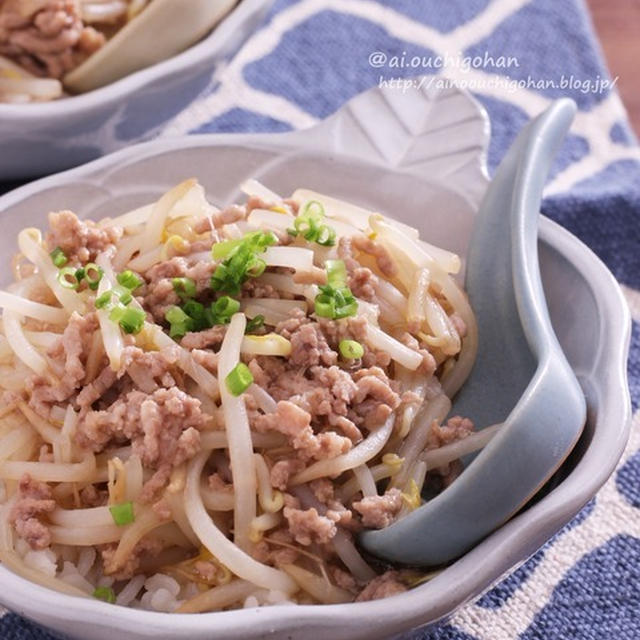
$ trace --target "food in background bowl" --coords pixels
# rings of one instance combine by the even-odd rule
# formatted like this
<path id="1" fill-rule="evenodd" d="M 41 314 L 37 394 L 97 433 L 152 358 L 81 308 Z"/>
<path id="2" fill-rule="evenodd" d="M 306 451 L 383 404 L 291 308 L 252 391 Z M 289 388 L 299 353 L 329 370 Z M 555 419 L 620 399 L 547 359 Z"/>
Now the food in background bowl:
<path id="1" fill-rule="evenodd" d="M 244 184 L 248 204 L 219 210 L 208 203 L 198 182 L 188 179 L 155 203 L 98 223 L 80 220 L 69 211 L 50 214 L 50 231 L 44 239 L 36 228 L 20 231 L 14 269 L 16 281 L 0 296 L 4 329 L 0 341 L 0 385 L 3 389 L 0 477 L 4 493 L 0 522 L 0 560 L 17 573 L 58 591 L 162 611 L 195 612 L 277 603 L 332 603 L 378 598 L 402 591 L 425 578 L 414 572 L 389 569 L 366 560 L 354 544 L 354 534 L 364 527 L 382 528 L 419 506 L 424 489 L 434 495 L 460 473 L 459 456 L 484 446 L 496 429 L 473 433 L 471 421 L 456 416 L 445 421 L 454 394 L 472 367 L 476 344 L 475 320 L 465 296 L 452 277 L 461 267 L 457 255 L 419 241 L 416 229 L 320 194 L 299 189 L 286 201 L 253 180 Z"/>
<path id="2" fill-rule="evenodd" d="M 0 0 L 0 102 L 27 102 L 52 100 L 61 97 L 65 89 L 71 93 L 86 92 L 113 82 L 133 72 L 173 56 L 201 39 L 231 10 L 237 0 L 187 0 L 180 2 L 173 0 Z"/>

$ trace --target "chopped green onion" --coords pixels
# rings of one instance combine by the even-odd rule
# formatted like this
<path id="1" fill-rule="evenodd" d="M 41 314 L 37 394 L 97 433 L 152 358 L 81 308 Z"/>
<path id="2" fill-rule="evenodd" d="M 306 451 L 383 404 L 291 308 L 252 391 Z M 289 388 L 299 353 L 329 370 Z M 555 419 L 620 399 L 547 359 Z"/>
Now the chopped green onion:
<path id="1" fill-rule="evenodd" d="M 319 294 L 315 300 L 315 312 L 317 316 L 322 317 L 333 318 L 335 313 L 335 303 L 331 296 L 322 294 Z"/>
<path id="2" fill-rule="evenodd" d="M 97 587 L 92 594 L 94 598 L 104 601 L 113 605 L 116 601 L 115 593 L 111 587 L 101 586 L 103 587 Z"/>
<path id="3" fill-rule="evenodd" d="M 56 247 L 50 254 L 50 256 L 54 265 L 59 268 L 63 267 L 68 261 L 67 257 L 64 252 L 60 247 Z"/>
<path id="4" fill-rule="evenodd" d="M 356 300 L 348 286 L 346 286 L 347 278 L 347 272 L 345 264 L 342 260 L 327 260 L 325 264 L 329 284 L 319 287 L 320 292 L 315 299 L 315 312 L 317 316 L 338 319 L 355 315 L 357 313 L 358 305 Z"/>
<path id="5" fill-rule="evenodd" d="M 347 273 L 346 266 L 343 260 L 327 260 L 325 263 L 326 272 L 327 272 L 328 285 L 334 288 L 341 288 L 346 287 L 347 281 Z"/>
<path id="6" fill-rule="evenodd" d="M 104 309 L 110 304 L 112 295 L 112 291 L 108 290 L 103 293 L 95 299 L 95 305 L 96 309 Z"/>
<path id="7" fill-rule="evenodd" d="M 336 238 L 336 233 L 334 229 L 326 225 L 322 225 L 318 230 L 318 234 L 315 240 L 318 245 L 325 246 L 334 246 Z"/>
<path id="8" fill-rule="evenodd" d="M 119 300 L 122 305 L 126 306 L 132 301 L 133 297 L 131 291 L 123 286 L 117 285 L 111 290 L 119 297 Z"/>
<path id="9" fill-rule="evenodd" d="M 101 280 L 104 274 L 103 269 L 94 263 L 88 263 L 83 270 L 83 276 L 86 280 L 90 289 L 95 291 L 98 287 Z"/>
<path id="10" fill-rule="evenodd" d="M 214 260 L 221 260 L 225 258 L 242 243 L 242 239 L 232 239 L 226 241 L 215 243 L 212 247 L 212 256 Z"/>
<path id="11" fill-rule="evenodd" d="M 127 525 L 135 521 L 133 502 L 129 501 L 119 504 L 110 506 L 109 510 L 116 525 L 121 526 Z"/>
<path id="12" fill-rule="evenodd" d="M 225 380 L 228 389 L 231 394 L 237 397 L 244 393 L 253 382 L 254 380 L 249 368 L 245 364 L 240 362 L 234 368 L 227 376 Z"/>
<path id="13" fill-rule="evenodd" d="M 239 311 L 240 307 L 240 302 L 228 296 L 223 296 L 210 306 L 214 319 L 214 324 L 227 324 L 233 315 Z"/>
<path id="14" fill-rule="evenodd" d="M 79 283 L 85 276 L 85 270 L 83 267 L 79 267 L 81 268 L 76 269 L 75 274 L 76 279 L 77 279 Z"/>
<path id="15" fill-rule="evenodd" d="M 252 319 L 248 320 L 246 324 L 245 333 L 249 333 L 261 328 L 264 324 L 264 316 L 259 314 Z"/>
<path id="16" fill-rule="evenodd" d="M 338 345 L 340 354 L 346 359 L 358 359 L 362 357 L 364 353 L 364 349 L 362 345 L 358 342 L 354 340 L 341 340 Z"/>
<path id="17" fill-rule="evenodd" d="M 172 306 L 165 313 L 165 320 L 170 323 L 170 330 L 169 334 L 171 338 L 181 337 L 193 329 L 194 323 L 193 319 L 184 312 L 180 307 Z"/>
<path id="18" fill-rule="evenodd" d="M 117 306 L 112 310 L 109 317 L 112 321 L 117 322 L 124 331 L 128 334 L 137 334 L 142 330 L 146 316 L 145 312 L 143 310 L 130 307 Z"/>
<path id="19" fill-rule="evenodd" d="M 263 273 L 266 267 L 266 262 L 257 255 L 265 251 L 267 247 L 277 243 L 277 237 L 271 232 L 258 231 L 247 233 L 242 239 L 227 241 L 213 245 L 212 252 L 214 259 L 225 258 L 217 267 L 211 278 L 211 288 L 217 291 L 223 291 L 232 295 L 239 294 L 243 283 L 250 277 L 258 277 Z"/>
<path id="20" fill-rule="evenodd" d="M 195 297 L 197 293 L 196 283 L 193 279 L 186 277 L 177 277 L 172 279 L 172 286 L 177 295 L 184 301 Z"/>
<path id="21" fill-rule="evenodd" d="M 70 289 L 77 290 L 79 286 L 79 282 L 76 276 L 76 269 L 72 267 L 64 267 L 58 271 L 57 279 L 60 285 L 65 288 Z"/>
<path id="22" fill-rule="evenodd" d="M 302 210 L 301 215 L 307 217 L 312 217 L 321 218 L 325 216 L 325 212 L 324 207 L 321 202 L 315 200 L 311 200 L 306 203 Z"/>
<path id="23" fill-rule="evenodd" d="M 323 205 L 317 201 L 308 201 L 294 221 L 294 228 L 286 230 L 291 236 L 295 237 L 300 234 L 308 241 L 314 241 L 323 246 L 331 246 L 335 245 L 336 233 L 334 229 L 322 223 L 325 213 Z"/>
<path id="24" fill-rule="evenodd" d="M 143 284 L 143 280 L 139 277 L 131 270 L 126 270 L 118 274 L 116 278 L 119 284 L 131 291 L 133 291 Z"/>

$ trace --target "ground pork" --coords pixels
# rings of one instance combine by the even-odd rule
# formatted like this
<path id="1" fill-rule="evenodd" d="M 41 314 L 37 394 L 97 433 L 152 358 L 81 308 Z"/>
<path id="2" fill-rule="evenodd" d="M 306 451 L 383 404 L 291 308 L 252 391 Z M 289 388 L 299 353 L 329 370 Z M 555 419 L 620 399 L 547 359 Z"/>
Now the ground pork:
<path id="1" fill-rule="evenodd" d="M 288 368 L 285 362 L 275 358 L 258 357 L 249 361 L 248 365 L 256 383 L 266 389 L 277 401 L 286 400 L 296 405 L 311 415 L 314 423 L 341 430 L 354 444 L 362 439 L 362 434 L 356 425 L 347 416 L 350 404 L 358 388 L 348 373 L 335 365 L 327 368 L 319 366 L 312 367 L 306 373 L 298 368 Z"/>
<path id="2" fill-rule="evenodd" d="M 98 490 L 95 485 L 91 484 L 83 488 L 79 493 L 81 506 L 84 507 L 94 507 L 103 506 L 108 503 L 109 495 L 107 490 Z"/>
<path id="3" fill-rule="evenodd" d="M 363 316 L 356 316 L 337 320 L 333 320 L 326 318 L 318 318 L 317 323 L 325 338 L 330 347 L 335 350 L 337 349 L 340 341 L 347 339 L 355 340 L 361 343 L 365 341 L 367 333 L 367 319 Z"/>
<path id="4" fill-rule="evenodd" d="M 285 338 L 290 339 L 293 333 L 297 332 L 302 326 L 309 324 L 312 320 L 308 317 L 304 311 L 298 308 L 294 308 L 290 313 L 288 318 L 278 323 L 275 328 L 275 332 L 281 335 Z"/>
<path id="5" fill-rule="evenodd" d="M 260 562 L 278 567 L 280 566 L 294 563 L 300 555 L 297 549 L 293 546 L 295 541 L 289 530 L 285 528 L 283 528 L 272 531 L 253 547 L 252 554 L 254 558 Z"/>
<path id="6" fill-rule="evenodd" d="M 77 261 L 84 263 L 95 260 L 98 254 L 115 245 L 123 235 L 122 227 L 114 226 L 103 229 L 98 228 L 94 222 L 80 220 L 72 211 L 63 211 L 49 214 L 49 222 L 50 230 L 47 236 L 47 245 L 50 251 L 58 247 L 62 249 L 71 263 Z"/>
<path id="7" fill-rule="evenodd" d="M 136 346 L 128 346 L 123 349 L 118 377 L 121 377 L 126 374 L 130 377 L 138 389 L 147 393 L 151 393 L 157 389 L 159 385 L 168 388 L 176 385 L 176 381 L 170 372 L 177 361 L 179 354 L 177 347 L 155 351 L 146 352 Z"/>
<path id="8" fill-rule="evenodd" d="M 275 431 L 286 435 L 294 449 L 299 452 L 301 457 L 305 459 L 313 458 L 318 459 L 332 458 L 347 452 L 352 446 L 351 440 L 334 432 L 329 432 L 314 434 L 311 424 L 311 415 L 290 401 L 280 401 L 277 405 L 276 411 L 270 414 L 258 415 L 253 422 L 253 426 L 258 432 Z"/>
<path id="9" fill-rule="evenodd" d="M 192 349 L 191 354 L 195 362 L 199 364 L 215 374 L 217 374 L 219 355 L 210 351 L 198 349 Z"/>
<path id="10" fill-rule="evenodd" d="M 270 470 L 270 482 L 272 486 L 281 490 L 285 490 L 287 488 L 290 477 L 301 471 L 305 468 L 305 463 L 299 459 L 287 459 L 276 462 Z"/>
<path id="11" fill-rule="evenodd" d="M 388 597 L 405 592 L 408 588 L 400 581 L 400 573 L 394 570 L 390 570 L 379 576 L 371 580 L 360 593 L 356 598 L 357 602 L 374 600 Z"/>
<path id="12" fill-rule="evenodd" d="M 247 214 L 246 207 L 239 205 L 232 205 L 218 212 L 214 212 L 210 217 L 203 218 L 197 221 L 194 226 L 194 231 L 200 234 L 212 231 L 226 224 L 234 223 L 245 218 Z"/>
<path id="13" fill-rule="evenodd" d="M 365 527 L 379 529 L 389 526 L 392 523 L 402 507 L 402 496 L 400 490 L 396 488 L 392 488 L 381 496 L 365 496 L 359 501 L 353 503 L 353 507 L 362 517 L 362 523 Z"/>
<path id="14" fill-rule="evenodd" d="M 322 332 L 316 323 L 302 324 L 297 330 L 290 334 L 290 338 L 292 350 L 289 359 L 289 363 L 294 366 L 305 368 L 322 364 L 326 366 L 334 365 L 337 361 L 337 353 L 330 349 Z"/>
<path id="15" fill-rule="evenodd" d="M 9 518 L 18 535 L 26 541 L 32 549 L 43 549 L 49 546 L 51 542 L 51 534 L 47 525 L 42 522 L 42 517 L 52 512 L 56 507 L 50 487 L 44 483 L 32 480 L 29 474 L 24 474 L 19 483 L 19 496 L 17 501 L 12 507 Z"/>
<path id="16" fill-rule="evenodd" d="M 211 328 L 197 332 L 189 332 L 182 338 L 180 343 L 182 347 L 190 350 L 195 349 L 206 349 L 217 348 L 222 344 L 227 328 L 225 325 L 216 325 Z"/>
<path id="17" fill-rule="evenodd" d="M 79 5 L 76 0 L 41 0 L 34 2 L 24 2 L 24 0 L 4 0 L 0 5 L 0 55 L 5 55 L 36 75 L 60 78 L 81 63 L 105 43 L 105 37 L 93 28 L 83 25 L 78 9 Z"/>
<path id="18" fill-rule="evenodd" d="M 242 284 L 241 298 L 269 298 L 274 299 L 285 298 L 292 299 L 293 295 L 288 295 L 275 289 L 272 285 L 263 283 L 259 279 L 251 278 Z"/>
<path id="19" fill-rule="evenodd" d="M 168 480 L 172 469 L 193 457 L 201 447 L 199 429 L 205 424 L 206 416 L 201 412 L 200 401 L 174 387 L 169 389 L 160 388 L 150 394 L 135 390 L 116 400 L 107 410 L 89 411 L 79 423 L 76 438 L 79 444 L 96 452 L 100 452 L 111 442 L 122 442 L 131 441 L 133 453 L 139 455 L 145 467 L 155 469 L 155 473 L 145 484 L 141 498 L 145 502 L 151 502 Z"/>
<path id="20" fill-rule="evenodd" d="M 358 589 L 357 584 L 352 574 L 339 567 L 330 564 L 327 569 L 333 583 L 340 588 L 356 593 Z"/>
<path id="21" fill-rule="evenodd" d="M 425 448 L 426 450 L 435 449 L 455 441 L 465 438 L 473 432 L 474 426 L 471 420 L 459 416 L 455 416 L 448 419 L 443 426 L 434 421 L 431 426 Z"/>
<path id="22" fill-rule="evenodd" d="M 408 332 L 404 332 L 399 337 L 399 341 L 422 356 L 423 360 L 418 370 L 427 376 L 432 376 L 437 368 L 437 364 L 435 358 L 428 350 L 423 347 L 417 339 Z"/>
<path id="23" fill-rule="evenodd" d="M 367 301 L 374 302 L 376 295 L 376 288 L 378 280 L 377 276 L 368 268 L 361 265 L 355 258 L 353 254 L 352 239 L 347 237 L 340 238 L 338 246 L 338 256 L 344 261 L 348 276 L 348 285 L 354 295 Z"/>
<path id="24" fill-rule="evenodd" d="M 94 380 L 89 384 L 83 387 L 76 397 L 76 402 L 81 411 L 84 413 L 111 388 L 118 378 L 117 373 L 112 370 L 110 366 L 106 366 Z"/>
<path id="25" fill-rule="evenodd" d="M 382 424 L 400 404 L 400 396 L 392 387 L 392 381 L 388 378 L 383 370 L 377 367 L 373 367 L 369 369 L 362 369 L 355 372 L 353 376 L 356 386 L 356 392 L 353 399 L 353 407 L 348 416 L 358 425 L 362 425 L 369 429 Z"/>
<path id="26" fill-rule="evenodd" d="M 335 521 L 326 516 L 321 516 L 315 508 L 301 509 L 293 507 L 285 506 L 283 510 L 283 514 L 289 526 L 289 530 L 295 541 L 304 546 L 309 546 L 314 542 L 322 544 L 327 543 L 336 535 L 337 529 Z"/>
<path id="27" fill-rule="evenodd" d="M 393 278 L 397 272 L 397 266 L 385 248 L 367 237 L 363 235 L 361 236 L 354 236 L 352 239 L 352 246 L 356 249 L 372 256 L 376 259 L 376 263 L 381 273 L 388 278 Z"/>
<path id="28" fill-rule="evenodd" d="M 158 555 L 163 548 L 162 542 L 156 538 L 144 538 L 137 543 L 132 552 L 126 559 L 124 564 L 120 565 L 115 563 L 115 555 L 118 544 L 113 544 L 105 545 L 100 551 L 103 563 L 104 570 L 104 574 L 112 577 L 116 580 L 128 580 L 134 576 L 137 572 L 143 557 L 146 557 Z"/>
<path id="29" fill-rule="evenodd" d="M 95 313 L 89 313 L 83 316 L 74 312 L 69 319 L 68 324 L 63 334 L 55 343 L 48 352 L 59 373 L 60 380 L 53 384 L 49 379 L 39 376 L 34 376 L 27 380 L 27 389 L 30 393 L 29 405 L 40 415 L 48 419 L 52 404 L 67 401 L 82 383 L 85 377 L 85 366 L 87 357 L 91 347 L 94 332 L 98 327 L 98 321 Z"/>

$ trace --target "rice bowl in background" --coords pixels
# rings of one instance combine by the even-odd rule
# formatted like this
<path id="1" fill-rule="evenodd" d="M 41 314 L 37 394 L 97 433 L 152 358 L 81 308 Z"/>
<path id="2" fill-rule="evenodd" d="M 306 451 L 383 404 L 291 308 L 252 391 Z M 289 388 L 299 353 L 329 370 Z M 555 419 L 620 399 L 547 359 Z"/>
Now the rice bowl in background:
<path id="1" fill-rule="evenodd" d="M 28 104 L 0 104 L 0 142 L 3 152 L 0 158 L 0 180 L 18 180 L 55 172 L 80 164 L 125 146 L 151 137 L 162 125 L 186 106 L 210 84 L 216 65 L 235 52 L 260 22 L 271 4 L 271 0 L 242 0 L 208 36 L 181 53 L 161 62 L 146 67 L 108 85 L 82 94 L 48 102 Z M 43 92 L 41 97 L 54 96 L 56 89 L 50 85 L 58 81 L 49 79 L 35 79 L 35 90 Z M 9 71 L 10 76 L 20 75 L 19 67 Z M 93 64 L 91 56 L 85 64 Z M 133 49 L 130 55 L 138 55 Z"/>

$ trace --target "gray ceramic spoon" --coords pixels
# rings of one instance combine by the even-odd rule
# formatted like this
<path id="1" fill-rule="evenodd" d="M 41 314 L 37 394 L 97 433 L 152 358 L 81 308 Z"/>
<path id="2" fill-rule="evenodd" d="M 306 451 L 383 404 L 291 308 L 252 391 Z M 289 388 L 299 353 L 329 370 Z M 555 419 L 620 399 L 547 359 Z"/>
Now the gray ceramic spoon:
<path id="1" fill-rule="evenodd" d="M 479 340 L 478 355 L 472 373 L 454 400 L 452 413 L 470 417 L 478 428 L 504 422 L 498 433 L 448 489 L 385 530 L 363 532 L 360 541 L 368 551 L 389 561 L 422 566 L 440 565 L 458 557 L 518 511 L 556 471 L 576 443 L 584 425 L 586 410 L 584 396 L 552 330 L 540 277 L 537 244 L 538 217 L 543 187 L 552 161 L 575 114 L 575 103 L 565 98 L 556 102 L 523 129 L 500 165 L 479 210 L 468 255 L 465 285 L 478 320 Z M 567 291 L 567 304 L 571 304 L 571 292 Z"/>

